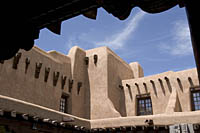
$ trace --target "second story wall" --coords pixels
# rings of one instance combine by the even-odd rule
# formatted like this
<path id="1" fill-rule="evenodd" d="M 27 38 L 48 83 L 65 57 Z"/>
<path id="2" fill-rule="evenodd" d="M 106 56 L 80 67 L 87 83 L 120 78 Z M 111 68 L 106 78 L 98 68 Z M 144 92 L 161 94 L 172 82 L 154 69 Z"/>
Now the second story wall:
<path id="1" fill-rule="evenodd" d="M 188 69 L 190 70 L 186 70 L 178 72 L 173 72 L 171 71 L 163 73 L 156 75 L 140 78 L 128 80 L 123 80 L 124 91 L 126 99 L 126 106 L 127 116 L 133 116 L 137 115 L 138 108 L 137 107 L 137 100 L 136 96 L 138 95 L 147 94 L 149 93 L 151 98 L 153 111 L 153 114 L 174 113 L 172 112 L 187 112 L 191 111 L 191 104 L 190 89 L 191 87 L 199 85 L 197 76 L 197 72 L 196 69 Z"/>
<path id="2" fill-rule="evenodd" d="M 105 47 L 101 47 L 99 48 L 88 50 L 86 51 L 86 55 L 89 59 L 88 73 L 89 75 L 90 92 L 91 96 L 91 119 L 96 119 L 109 118 L 125 116 L 125 100 L 123 91 L 118 87 L 123 79 L 129 79 L 133 78 L 133 73 L 129 65 L 122 60 L 122 59 L 112 52 L 109 48 Z"/>
<path id="3" fill-rule="evenodd" d="M 72 114 L 80 117 L 90 119 L 90 88 L 88 70 L 88 63 L 87 65 L 85 60 L 86 54 L 86 52 L 82 49 L 76 46 L 74 48 L 73 46 L 69 52 L 69 55 L 68 55 L 71 59 L 72 76 L 73 82 L 72 88 L 70 94 L 71 92 L 72 108 Z"/>
<path id="4" fill-rule="evenodd" d="M 115 109 L 116 110 L 120 113 L 121 116 L 126 116 L 125 98 L 124 95 L 123 89 L 120 88 L 119 85 L 122 85 L 122 80 L 129 79 L 133 79 L 134 77 L 133 72 L 130 66 L 118 56 L 108 48 L 107 49 L 107 53 L 108 59 L 107 63 L 108 63 L 107 69 L 108 73 L 108 97 L 112 102 Z"/>
<path id="5" fill-rule="evenodd" d="M 62 93 L 68 93 L 68 86 L 67 82 L 62 86 L 62 77 L 66 76 L 67 78 L 66 80 L 71 78 L 71 63 L 70 58 L 64 55 L 58 53 L 54 51 L 47 53 L 35 47 L 31 51 L 27 52 L 22 50 L 18 52 L 18 57 L 16 56 L 9 60 L 4 61 L 4 63 L 0 65 L 0 85 L 1 83 L 0 90 L 0 94 L 29 102 L 53 109 L 58 110 L 60 105 L 60 100 Z M 53 57 L 56 56 L 56 58 Z"/>
<path id="6" fill-rule="evenodd" d="M 14 57 L 12 59 L 0 62 L 0 95 L 11 97 L 59 111 L 60 109 L 61 98 L 66 97 L 66 113 L 83 118 L 95 120 L 93 119 L 114 118 L 119 117 L 134 116 L 138 115 L 138 110 L 137 106 L 138 96 L 146 94 L 151 97 L 153 112 L 153 114 L 158 114 L 178 112 L 187 112 L 191 111 L 191 98 L 190 87 L 199 85 L 196 69 L 191 69 L 178 72 L 173 72 L 171 71 L 155 75 L 144 77 L 142 67 L 136 62 L 129 65 L 107 47 L 102 47 L 88 50 L 84 50 L 76 46 L 70 50 L 68 55 L 64 55 L 55 51 L 45 52 L 36 47 L 27 52 L 22 50 Z"/>
<path id="7" fill-rule="evenodd" d="M 89 59 L 88 70 L 89 77 L 90 91 L 90 107 L 91 119 L 98 119 L 102 118 L 117 117 L 121 115 L 114 109 L 112 103 L 108 97 L 108 89 L 107 91 L 108 86 L 108 82 L 107 59 L 107 48 L 105 47 L 101 47 L 99 48 L 88 50 L 86 51 L 86 55 Z"/>

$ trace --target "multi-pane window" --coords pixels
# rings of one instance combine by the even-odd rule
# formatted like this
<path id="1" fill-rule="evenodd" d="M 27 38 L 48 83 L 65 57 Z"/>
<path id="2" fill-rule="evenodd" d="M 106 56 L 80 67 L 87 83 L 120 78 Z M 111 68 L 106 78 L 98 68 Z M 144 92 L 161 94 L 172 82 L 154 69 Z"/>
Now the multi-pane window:
<path id="1" fill-rule="evenodd" d="M 67 113 L 67 98 L 69 97 L 65 96 L 62 96 L 60 100 L 60 111 L 66 113 Z"/>
<path id="2" fill-rule="evenodd" d="M 200 110 L 200 88 L 196 88 L 196 89 L 191 91 L 192 105 L 192 109 L 193 111 Z"/>
<path id="3" fill-rule="evenodd" d="M 136 96 L 138 97 L 137 100 L 138 101 L 137 104 L 137 110 L 138 108 L 137 113 L 139 115 L 152 115 L 153 114 L 152 105 L 151 99 L 150 96 L 146 97 L 142 96 L 144 97 L 140 97 Z"/>

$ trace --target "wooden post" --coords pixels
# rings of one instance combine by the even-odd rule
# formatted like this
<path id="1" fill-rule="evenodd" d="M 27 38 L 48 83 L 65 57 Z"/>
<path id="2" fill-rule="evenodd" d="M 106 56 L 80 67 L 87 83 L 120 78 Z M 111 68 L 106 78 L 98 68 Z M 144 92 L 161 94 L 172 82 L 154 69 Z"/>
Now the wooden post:
<path id="1" fill-rule="evenodd" d="M 197 13 L 199 9 L 199 4 L 197 0 L 184 0 L 185 4 L 186 11 L 189 25 L 190 29 L 191 38 L 192 42 L 193 50 L 196 63 L 198 75 L 199 81 L 199 85 L 200 83 L 200 36 L 199 27 L 200 23 L 198 23 L 199 21 L 199 14 Z"/>

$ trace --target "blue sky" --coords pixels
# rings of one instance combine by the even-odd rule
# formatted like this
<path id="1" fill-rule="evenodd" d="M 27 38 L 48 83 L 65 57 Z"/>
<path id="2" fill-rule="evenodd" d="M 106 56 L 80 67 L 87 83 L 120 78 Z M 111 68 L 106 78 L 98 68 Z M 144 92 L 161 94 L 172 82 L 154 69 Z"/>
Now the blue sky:
<path id="1" fill-rule="evenodd" d="M 86 50 L 102 46 L 107 46 L 111 49 L 124 60 L 128 63 L 133 62 L 139 62 L 143 68 L 145 76 L 155 74 L 172 70 L 173 71 L 177 71 L 196 67 L 193 54 L 186 14 L 184 8 L 180 8 L 177 6 L 169 10 L 158 14 L 149 14 L 144 12 L 138 8 L 134 8 L 131 13 L 127 19 L 123 21 L 119 20 L 106 12 L 104 9 L 100 8 L 98 11 L 97 20 L 92 20 L 87 18 L 81 15 L 71 19 L 62 22 L 61 35 L 57 35 L 53 33 L 46 29 L 41 29 L 39 39 L 35 40 L 35 45 L 42 49 L 46 51 L 55 50 L 65 54 L 68 54 L 69 49 L 74 46 L 78 46 Z"/>

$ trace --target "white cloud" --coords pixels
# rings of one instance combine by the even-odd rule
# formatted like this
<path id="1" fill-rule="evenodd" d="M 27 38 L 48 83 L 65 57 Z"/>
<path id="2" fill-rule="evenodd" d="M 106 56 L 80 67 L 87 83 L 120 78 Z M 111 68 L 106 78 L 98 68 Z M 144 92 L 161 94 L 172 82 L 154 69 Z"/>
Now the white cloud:
<path id="1" fill-rule="evenodd" d="M 68 50 L 69 50 L 74 46 L 78 46 L 86 50 L 87 49 L 91 48 L 93 46 L 94 40 L 93 40 L 95 35 L 95 31 L 92 29 L 90 29 L 86 32 L 75 33 L 69 36 L 68 37 L 66 40 L 65 44 L 65 48 Z"/>
<path id="2" fill-rule="evenodd" d="M 66 49 L 69 50 L 74 46 L 78 46 L 84 49 L 87 49 L 88 45 L 86 44 L 89 43 L 90 39 L 89 38 L 89 34 L 88 34 L 84 32 L 85 33 L 81 33 L 77 34 L 77 33 L 72 35 L 68 37 L 66 42 L 65 45 Z"/>
<path id="3" fill-rule="evenodd" d="M 95 29 L 91 28 L 86 32 L 80 33 L 75 33 L 69 36 L 65 44 L 66 49 L 68 50 L 72 47 L 76 45 L 77 45 L 83 48 L 84 49 L 93 48 L 91 47 L 107 46 L 111 48 L 112 49 L 118 49 L 124 46 L 128 40 L 130 36 L 132 36 L 139 24 L 139 23 L 145 14 L 143 11 L 140 11 L 137 13 L 131 18 L 130 19 L 127 24 L 123 29 L 119 28 L 115 34 L 113 34 L 113 32 L 101 31 L 97 32 Z M 108 33 L 112 33 L 109 37 Z"/>
<path id="4" fill-rule="evenodd" d="M 104 41 L 99 42 L 95 42 L 95 45 L 98 46 L 104 46 L 104 45 L 108 46 L 113 49 L 118 49 L 124 46 L 128 40 L 130 36 L 131 35 L 135 32 L 140 22 L 144 16 L 146 14 L 142 11 L 140 11 L 134 16 L 133 16 L 124 29 L 111 36 L 104 39 Z"/>
<path id="5" fill-rule="evenodd" d="M 70 36 L 65 44 L 66 49 L 69 50 L 74 46 L 77 45 L 75 43 L 77 39 L 76 36 Z"/>
<path id="6" fill-rule="evenodd" d="M 192 46 L 191 42 L 190 33 L 188 25 L 186 21 L 177 21 L 174 25 L 174 27 L 172 31 L 172 37 L 173 35 L 172 39 L 173 43 L 171 44 L 166 44 L 168 43 L 161 44 L 161 47 L 160 48 L 171 55 L 183 56 L 192 54 Z"/>

